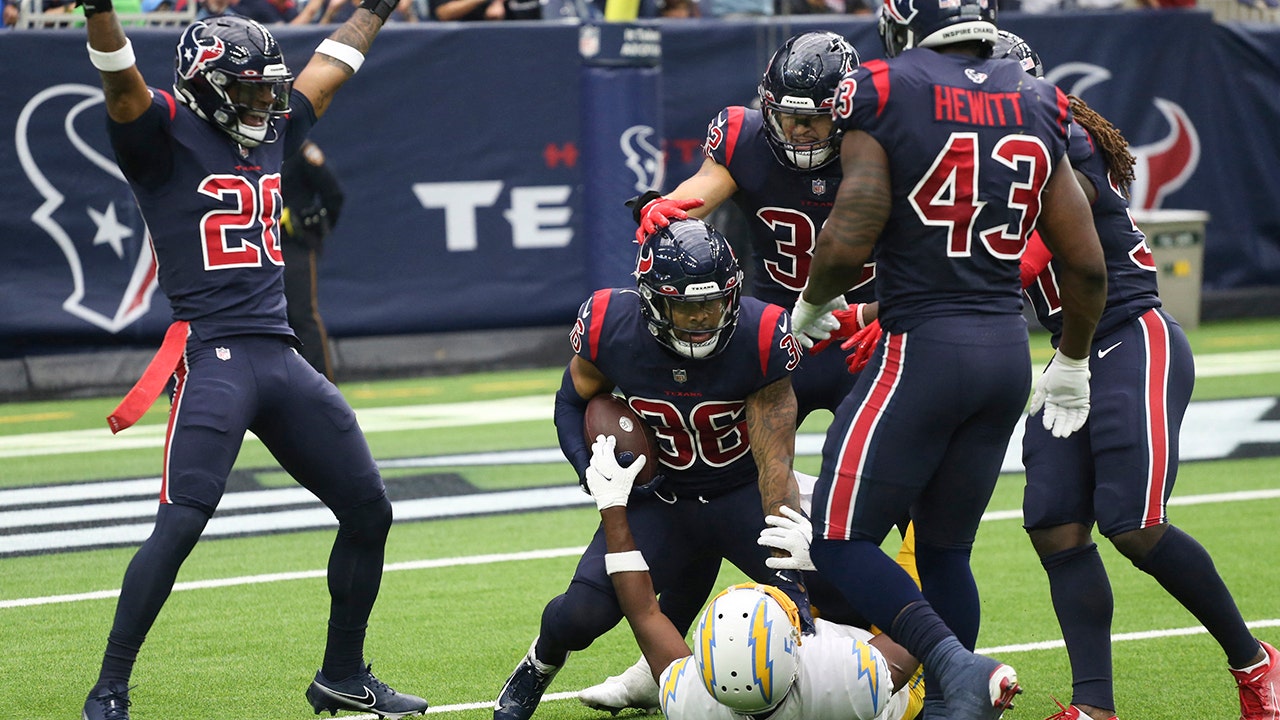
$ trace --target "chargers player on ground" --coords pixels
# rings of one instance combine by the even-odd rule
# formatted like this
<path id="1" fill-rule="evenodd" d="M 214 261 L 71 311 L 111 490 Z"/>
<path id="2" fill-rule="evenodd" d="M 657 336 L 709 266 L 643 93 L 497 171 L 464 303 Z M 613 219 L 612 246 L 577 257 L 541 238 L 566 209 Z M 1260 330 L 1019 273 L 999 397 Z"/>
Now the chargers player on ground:
<path id="1" fill-rule="evenodd" d="M 1026 421 L 1023 450 L 1027 481 L 1023 507 L 1024 524 L 1049 578 L 1050 591 L 1072 667 L 1072 701 L 1049 720 L 1116 720 L 1111 651 L 1111 626 L 1114 604 L 1108 576 L 1090 532 L 1093 526 L 1139 569 L 1151 575 L 1206 628 L 1222 648 L 1238 687 L 1242 720 L 1280 719 L 1280 657 L 1274 647 L 1253 637 L 1207 551 L 1193 537 L 1169 523 L 1165 510 L 1178 470 L 1179 430 L 1195 384 L 1192 350 L 1180 325 L 1160 307 L 1156 267 L 1146 240 L 1130 214 L 1127 190 L 1133 178 L 1134 160 L 1120 131 L 1078 98 L 1071 96 L 1072 124 L 1068 158 L 1088 201 L 1108 266 L 1107 300 L 1093 340 L 1089 377 L 1091 413 L 1078 433 L 1056 439 L 1035 416 Z M 1062 330 L 1058 263 L 1034 236 L 1022 260 L 1024 286 L 1041 324 L 1053 333 L 1052 342 L 1057 347 Z M 1018 36 L 1002 31 L 993 55 L 1018 59 L 1030 76 L 1043 77 L 1042 65 L 1036 52 Z"/>
<path id="2" fill-rule="evenodd" d="M 172 588 L 179 569 L 217 507 L 246 431 L 251 429 L 287 471 L 332 511 L 340 524 L 327 567 L 330 610 L 323 664 L 304 694 L 315 711 L 355 710 L 393 718 L 426 712 L 422 698 L 396 692 L 374 676 L 362 656 L 367 623 L 378 592 L 392 512 L 380 474 L 349 405 L 334 386 L 302 359 L 287 321 L 279 231 L 281 208 L 280 173 L 283 159 L 297 150 L 340 86 L 358 70 L 374 38 L 396 4 L 391 0 L 368 0 L 321 44 L 304 69 L 295 78 L 270 32 L 259 23 L 234 15 L 214 17 L 186 26 L 177 45 L 173 92 L 147 87 L 110 0 L 84 0 L 90 60 L 102 75 L 111 146 L 147 222 L 158 265 L 158 283 L 173 307 L 174 322 L 156 359 L 110 419 L 114 431 L 129 426 L 148 409 L 171 374 L 174 382 L 159 507 L 153 531 L 126 570 L 98 681 L 84 704 L 82 720 L 128 720 L 130 676 L 139 651 Z"/>
<path id="3" fill-rule="evenodd" d="M 676 222 L 648 237 L 638 250 L 635 288 L 599 289 L 583 304 L 569 339 L 575 351 L 555 400 L 556 425 L 562 451 L 583 479 L 591 472 L 633 480 L 644 461 L 658 463 L 658 477 L 630 503 L 630 521 L 640 546 L 654 562 L 653 581 L 660 591 L 687 577 L 715 577 L 722 559 L 727 559 L 753 579 L 778 585 L 809 607 L 798 576 L 766 566 L 770 553 L 756 543 L 767 515 L 783 505 L 798 507 L 798 493 L 791 466 L 794 453 L 795 401 L 789 380 L 801 354 L 783 308 L 740 296 L 742 276 L 727 239 L 700 219 Z M 565 593 L 551 600 L 543 612 L 540 633 L 501 691 L 494 713 L 495 720 L 527 720 L 571 651 L 584 649 L 623 618 L 605 566 L 605 536 L 601 528 L 589 544 Z M 641 419 L 653 428 L 661 446 L 660 455 L 620 467 L 612 452 L 586 446 L 583 417 L 588 399 L 616 388 Z M 670 619 L 682 631 L 690 627 L 699 609 L 699 604 Z"/>
<path id="4" fill-rule="evenodd" d="M 1043 377 L 1045 416 L 1057 435 L 1070 435 L 1088 415 L 1088 352 L 1105 298 L 1105 266 L 1085 199 L 1065 161 L 1070 111 L 1060 90 L 1028 78 L 1017 64 L 989 58 L 997 34 L 992 0 L 885 0 L 879 24 L 888 60 L 865 62 L 842 82 L 835 101 L 836 126 L 844 131 L 840 154 L 844 179 L 819 239 L 806 288 L 792 313 L 797 332 L 825 338 L 820 320 L 860 278 L 863 265 L 875 254 L 882 338 L 828 432 L 814 503 L 812 559 L 821 574 L 840 588 L 853 605 L 921 661 L 925 669 L 925 716 L 961 720 L 997 718 L 1020 690 L 1013 668 L 972 652 L 978 636 L 979 597 L 968 561 L 978 526 L 994 486 L 1012 430 L 1022 415 L 1030 385 L 1030 354 L 1018 280 L 1018 258 L 1037 223 L 1063 264 L 1064 329 L 1059 351 Z M 879 548 L 893 521 L 910 510 L 922 590 Z"/>
<path id="5" fill-rule="evenodd" d="M 713 598 L 696 623 L 691 650 L 681 631 L 660 611 L 645 557 L 631 534 L 627 506 L 632 497 L 631 476 L 587 472 L 587 485 L 601 513 L 606 552 L 604 562 L 622 609 L 661 689 L 660 699 L 663 715 L 674 720 L 732 720 L 745 717 L 767 717 L 774 720 L 901 720 L 908 711 L 910 690 L 900 689 L 908 674 L 895 674 L 877 646 L 888 639 L 859 629 L 817 619 L 814 633 L 802 635 L 798 608 L 787 594 L 769 585 L 750 583 L 733 586 Z M 803 565 L 808 561 L 801 551 L 810 540 L 802 515 L 783 505 L 780 516 L 769 516 L 773 532 L 778 545 L 796 549 L 789 559 Z M 600 435 L 595 442 L 597 456 L 606 453 L 613 438 Z"/>

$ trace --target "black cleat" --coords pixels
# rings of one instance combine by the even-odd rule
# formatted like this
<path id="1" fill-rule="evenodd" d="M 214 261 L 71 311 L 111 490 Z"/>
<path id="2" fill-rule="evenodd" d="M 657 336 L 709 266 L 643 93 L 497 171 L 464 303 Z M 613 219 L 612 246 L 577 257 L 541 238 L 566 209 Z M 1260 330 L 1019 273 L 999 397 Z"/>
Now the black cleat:
<path id="1" fill-rule="evenodd" d="M 494 720 L 529 720 L 538 706 L 541 699 L 547 688 L 559 670 L 559 666 L 548 666 L 534 659 L 535 640 L 528 653 L 517 666 L 505 684 L 494 706 Z"/>
<path id="2" fill-rule="evenodd" d="M 383 718 L 400 718 L 410 715 L 424 715 L 428 707 L 427 701 L 416 696 L 399 693 L 375 677 L 371 671 L 371 666 L 366 666 L 364 671 L 338 682 L 330 681 L 319 670 L 306 692 L 306 698 L 318 716 L 323 711 L 329 711 L 331 716 L 342 710 L 373 713 Z"/>
<path id="3" fill-rule="evenodd" d="M 96 684 L 87 697 L 82 712 L 82 720 L 129 720 L 129 687 L 126 682 L 118 681 Z"/>

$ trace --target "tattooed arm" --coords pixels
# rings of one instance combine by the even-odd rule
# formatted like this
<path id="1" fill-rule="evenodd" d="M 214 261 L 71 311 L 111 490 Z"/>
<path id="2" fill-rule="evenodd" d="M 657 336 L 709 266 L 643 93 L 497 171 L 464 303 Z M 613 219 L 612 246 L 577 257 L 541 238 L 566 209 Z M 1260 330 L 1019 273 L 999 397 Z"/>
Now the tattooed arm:
<path id="1" fill-rule="evenodd" d="M 323 52 L 316 52 L 296 79 L 293 87 L 310 100 L 318 119 L 325 113 L 335 93 L 357 71 L 348 64 Z M 329 40 L 353 48 L 361 54 L 367 54 L 375 37 L 384 24 L 384 20 L 376 12 L 381 5 L 387 4 L 389 0 L 365 0 L 349 19 L 329 36 Z"/>
<path id="2" fill-rule="evenodd" d="M 801 509 L 798 487 L 792 473 L 795 448 L 797 403 L 789 375 L 770 384 L 749 395 L 745 405 L 747 428 L 753 455 L 759 471 L 759 484 L 764 514 L 779 514 L 779 506 L 786 505 L 795 510 Z"/>
<path id="3" fill-rule="evenodd" d="M 843 172 L 843 178 L 832 210 L 818 237 L 804 298 L 809 303 L 821 305 L 843 293 L 856 284 L 888 217 L 892 198 L 887 154 L 878 142 L 864 131 L 845 133 L 840 152 Z"/>

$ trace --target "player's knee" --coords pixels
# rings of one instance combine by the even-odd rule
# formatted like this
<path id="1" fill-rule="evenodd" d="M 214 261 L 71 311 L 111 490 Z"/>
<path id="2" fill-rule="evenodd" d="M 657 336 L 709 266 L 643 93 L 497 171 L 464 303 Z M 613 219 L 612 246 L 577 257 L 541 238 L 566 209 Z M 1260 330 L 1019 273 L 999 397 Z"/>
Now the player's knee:
<path id="1" fill-rule="evenodd" d="M 1150 552 L 1159 542 L 1170 526 L 1166 524 L 1161 524 L 1155 526 L 1119 533 L 1109 538 L 1115 548 L 1135 566 L 1140 568 Z"/>
<path id="2" fill-rule="evenodd" d="M 1086 547 L 1093 544 L 1092 536 L 1088 527 L 1077 523 L 1067 523 L 1045 528 L 1031 528 L 1027 530 L 1031 542 L 1038 555 L 1042 560 L 1056 554 L 1075 548 Z"/>
<path id="3" fill-rule="evenodd" d="M 349 509 L 338 514 L 339 532 L 346 537 L 357 541 L 368 542 L 385 542 L 393 520 L 392 505 L 384 493 L 376 499 Z"/>
<path id="4" fill-rule="evenodd" d="M 584 649 L 619 623 L 622 618 L 622 612 L 614 596 L 586 583 L 572 582 L 564 594 L 552 600 L 544 610 L 542 618 L 542 641 L 561 646 L 564 651 L 576 651 Z"/>
<path id="5" fill-rule="evenodd" d="M 167 503 L 161 505 L 157 513 L 156 521 L 152 536 L 156 541 L 167 547 L 187 553 L 196 545 L 210 517 L 210 513 L 200 507 Z"/>

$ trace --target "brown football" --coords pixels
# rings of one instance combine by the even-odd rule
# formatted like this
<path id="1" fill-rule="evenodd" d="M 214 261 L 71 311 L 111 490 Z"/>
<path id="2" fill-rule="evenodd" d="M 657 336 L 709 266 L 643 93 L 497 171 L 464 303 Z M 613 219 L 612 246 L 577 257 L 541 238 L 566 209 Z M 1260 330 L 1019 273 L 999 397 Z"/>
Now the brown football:
<path id="1" fill-rule="evenodd" d="M 598 435 L 612 436 L 616 438 L 615 453 L 620 465 L 626 468 L 638 455 L 646 455 L 646 464 L 634 481 L 635 486 L 647 484 L 654 477 L 657 467 L 657 440 L 652 428 L 641 420 L 622 398 L 613 394 L 605 393 L 593 397 L 587 405 L 584 422 L 584 435 L 589 448 Z"/>

